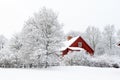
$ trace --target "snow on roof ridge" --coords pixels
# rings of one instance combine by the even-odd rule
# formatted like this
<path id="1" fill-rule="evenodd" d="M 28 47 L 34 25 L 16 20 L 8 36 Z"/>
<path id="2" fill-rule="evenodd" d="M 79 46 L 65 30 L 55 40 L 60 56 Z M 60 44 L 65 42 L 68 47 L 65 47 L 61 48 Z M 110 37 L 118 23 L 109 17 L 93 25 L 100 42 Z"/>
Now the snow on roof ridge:
<path id="1" fill-rule="evenodd" d="M 69 47 L 72 43 L 80 37 L 81 36 L 76 36 L 78 37 L 74 37 L 68 41 L 65 41 L 64 43 L 64 47 L 62 47 L 62 50 L 64 50 Z"/>
<path id="2" fill-rule="evenodd" d="M 76 37 L 75 37 L 68 41 L 66 41 L 67 45 L 68 48 L 76 39 L 78 39 L 79 36 L 78 36 Z"/>

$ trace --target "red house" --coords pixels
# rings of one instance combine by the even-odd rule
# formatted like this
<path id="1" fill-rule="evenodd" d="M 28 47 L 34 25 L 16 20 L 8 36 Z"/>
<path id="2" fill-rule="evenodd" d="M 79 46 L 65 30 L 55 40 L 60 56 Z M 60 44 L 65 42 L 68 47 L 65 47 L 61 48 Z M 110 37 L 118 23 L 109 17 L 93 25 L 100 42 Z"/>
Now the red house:
<path id="1" fill-rule="evenodd" d="M 71 36 L 68 36 L 68 41 L 66 41 L 64 42 L 65 46 L 65 47 L 62 48 L 62 56 L 66 55 L 67 54 L 69 53 L 67 52 L 73 51 L 77 51 L 86 50 L 87 53 L 91 55 L 94 55 L 94 51 L 86 42 L 81 36 L 76 37 L 72 38 Z"/>

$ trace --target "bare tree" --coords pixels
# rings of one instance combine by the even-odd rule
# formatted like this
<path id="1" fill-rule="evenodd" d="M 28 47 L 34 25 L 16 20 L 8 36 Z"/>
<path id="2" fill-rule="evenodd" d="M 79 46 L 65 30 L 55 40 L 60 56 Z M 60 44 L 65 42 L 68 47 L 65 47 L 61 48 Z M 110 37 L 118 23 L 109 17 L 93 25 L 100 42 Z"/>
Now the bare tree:
<path id="1" fill-rule="evenodd" d="M 68 36 L 76 37 L 77 36 L 81 36 L 81 33 L 77 31 L 70 31 L 66 34 L 66 38 Z"/>
<path id="2" fill-rule="evenodd" d="M 120 42 L 120 28 L 117 32 L 117 38 Z"/>
<path id="3" fill-rule="evenodd" d="M 115 29 L 114 25 L 108 25 L 104 28 L 103 35 L 103 42 L 105 46 L 106 49 L 111 50 L 112 49 L 114 44 L 115 44 Z"/>
<path id="4" fill-rule="evenodd" d="M 94 27 L 90 27 L 90 26 L 86 29 L 85 34 L 85 38 L 86 40 L 93 49 L 96 50 L 98 44 L 99 44 L 101 36 L 101 33 L 98 28 Z"/>

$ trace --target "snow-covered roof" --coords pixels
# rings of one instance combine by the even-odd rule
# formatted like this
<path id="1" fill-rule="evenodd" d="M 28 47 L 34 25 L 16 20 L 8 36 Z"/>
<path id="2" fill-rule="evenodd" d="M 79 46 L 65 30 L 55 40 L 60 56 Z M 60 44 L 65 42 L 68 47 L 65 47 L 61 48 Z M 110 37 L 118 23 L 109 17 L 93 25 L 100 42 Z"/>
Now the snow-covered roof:
<path id="1" fill-rule="evenodd" d="M 85 50 L 83 48 L 75 47 L 68 47 L 69 49 L 74 50 L 81 50 L 79 51 Z"/>
<path id="2" fill-rule="evenodd" d="M 63 50 L 64 50 L 70 46 L 73 42 L 77 40 L 79 36 L 78 36 L 76 37 L 75 37 L 71 39 L 68 41 L 63 42 L 64 46 L 60 49 Z"/>

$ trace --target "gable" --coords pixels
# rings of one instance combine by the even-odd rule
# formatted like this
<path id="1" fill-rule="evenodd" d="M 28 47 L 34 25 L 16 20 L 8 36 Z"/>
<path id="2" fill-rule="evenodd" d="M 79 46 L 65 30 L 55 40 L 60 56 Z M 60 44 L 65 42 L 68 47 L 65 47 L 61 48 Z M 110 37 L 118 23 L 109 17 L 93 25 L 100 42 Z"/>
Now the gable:
<path id="1" fill-rule="evenodd" d="M 82 37 L 78 37 L 69 47 L 79 47 L 79 46 L 81 42 L 81 48 L 83 48 L 84 49 L 92 55 L 93 55 L 94 51 L 93 50 L 86 42 Z"/>

